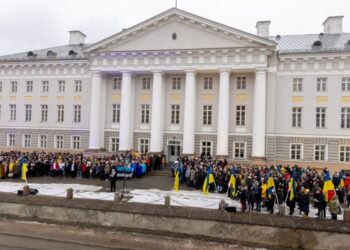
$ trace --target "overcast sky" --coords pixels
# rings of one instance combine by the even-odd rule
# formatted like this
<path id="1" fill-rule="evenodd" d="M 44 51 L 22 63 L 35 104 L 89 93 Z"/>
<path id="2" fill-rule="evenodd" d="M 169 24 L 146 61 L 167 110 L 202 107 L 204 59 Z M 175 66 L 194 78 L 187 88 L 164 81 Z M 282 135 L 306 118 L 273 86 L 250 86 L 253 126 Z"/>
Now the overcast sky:
<path id="1" fill-rule="evenodd" d="M 175 0 L 0 0 L 0 55 L 45 48 L 68 44 L 68 30 L 79 30 L 86 34 L 88 43 L 92 43 L 118 32 L 122 29 L 129 27 L 168 9 L 175 6 Z M 344 15 L 343 26 L 343 31 L 350 32 L 350 0 L 178 0 L 178 8 L 251 33 L 256 33 L 255 26 L 257 20 L 271 20 L 271 35 L 318 33 L 323 31 L 322 22 L 330 15 Z"/>

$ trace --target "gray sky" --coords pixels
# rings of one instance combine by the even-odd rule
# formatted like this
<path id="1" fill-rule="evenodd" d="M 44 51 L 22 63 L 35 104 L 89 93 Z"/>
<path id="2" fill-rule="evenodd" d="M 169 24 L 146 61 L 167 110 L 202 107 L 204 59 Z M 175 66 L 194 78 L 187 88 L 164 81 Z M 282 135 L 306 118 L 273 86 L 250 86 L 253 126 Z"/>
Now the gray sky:
<path id="1" fill-rule="evenodd" d="M 123 28 L 127 28 L 168 9 L 174 6 L 175 0 L 0 0 L 0 55 L 45 48 L 68 44 L 68 30 L 80 30 L 87 35 L 87 42 L 92 43 L 118 32 Z M 271 20 L 271 35 L 318 33 L 322 32 L 322 22 L 330 15 L 344 15 L 343 30 L 350 33 L 350 0 L 345 0 L 178 0 L 178 8 L 248 32 L 255 33 L 255 25 L 257 20 Z"/>

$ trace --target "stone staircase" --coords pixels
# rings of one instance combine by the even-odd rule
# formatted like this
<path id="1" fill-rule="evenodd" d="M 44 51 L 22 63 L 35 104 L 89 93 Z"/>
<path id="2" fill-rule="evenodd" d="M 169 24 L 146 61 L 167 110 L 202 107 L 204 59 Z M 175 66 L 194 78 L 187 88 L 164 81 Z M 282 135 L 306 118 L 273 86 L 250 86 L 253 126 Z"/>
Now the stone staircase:
<path id="1" fill-rule="evenodd" d="M 172 177 L 172 173 L 170 168 L 168 167 L 165 168 L 160 170 L 152 170 L 148 172 L 147 171 L 147 175 L 152 176 L 165 176 Z"/>

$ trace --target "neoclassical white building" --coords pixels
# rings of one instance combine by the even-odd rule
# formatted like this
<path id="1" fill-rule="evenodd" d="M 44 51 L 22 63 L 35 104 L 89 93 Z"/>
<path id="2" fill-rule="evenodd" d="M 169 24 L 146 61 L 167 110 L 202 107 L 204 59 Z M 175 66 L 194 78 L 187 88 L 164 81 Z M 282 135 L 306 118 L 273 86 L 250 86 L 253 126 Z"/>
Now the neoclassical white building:
<path id="1" fill-rule="evenodd" d="M 269 36 L 270 21 L 257 22 L 257 36 L 195 15 L 176 8 L 173 8 L 94 44 L 85 44 L 85 35 L 78 31 L 71 31 L 68 45 L 0 57 L 0 147 L 6 149 L 88 150 L 164 152 L 171 161 L 178 154 L 198 155 L 203 152 L 238 160 L 249 160 L 253 158 L 265 158 L 269 160 L 314 162 L 344 164 L 350 164 L 350 34 L 342 31 L 342 16 L 329 17 L 323 24 L 325 31 L 304 35 Z"/>

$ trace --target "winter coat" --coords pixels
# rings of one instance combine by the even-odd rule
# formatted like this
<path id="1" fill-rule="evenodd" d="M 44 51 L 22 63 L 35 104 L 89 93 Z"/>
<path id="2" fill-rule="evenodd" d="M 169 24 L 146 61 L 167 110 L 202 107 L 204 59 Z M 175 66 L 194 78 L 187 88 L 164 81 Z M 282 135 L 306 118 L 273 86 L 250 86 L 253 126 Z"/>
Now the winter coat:
<path id="1" fill-rule="evenodd" d="M 331 214 L 337 214 L 339 212 L 340 204 L 337 196 L 335 195 L 329 203 L 329 210 Z"/>

